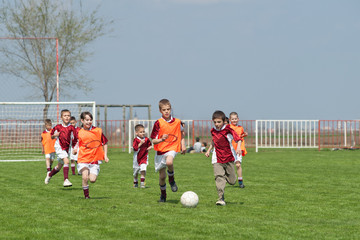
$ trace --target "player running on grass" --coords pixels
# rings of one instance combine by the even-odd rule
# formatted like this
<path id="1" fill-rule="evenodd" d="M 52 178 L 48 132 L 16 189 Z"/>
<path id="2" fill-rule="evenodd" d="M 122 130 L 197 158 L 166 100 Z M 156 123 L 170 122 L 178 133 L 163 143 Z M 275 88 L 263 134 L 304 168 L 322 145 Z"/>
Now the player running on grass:
<path id="1" fill-rule="evenodd" d="M 95 183 L 100 170 L 99 164 L 101 164 L 103 159 L 107 163 L 109 160 L 107 153 L 108 146 L 107 145 L 108 140 L 104 135 L 101 128 L 94 127 L 92 124 L 93 122 L 93 115 L 89 112 L 82 112 L 80 116 L 83 128 L 79 130 L 78 135 L 78 146 L 75 147 L 75 154 L 78 147 L 78 158 L 77 165 L 78 171 L 82 176 L 82 186 L 85 198 L 86 199 L 90 199 L 89 192 L 89 186 L 88 182 Z"/>
<path id="2" fill-rule="evenodd" d="M 51 119 L 47 119 L 44 121 L 45 125 L 45 129 L 43 133 L 41 135 L 42 150 L 42 154 L 45 154 L 46 164 L 47 172 L 50 172 L 52 164 L 55 158 L 55 146 L 54 148 L 55 142 L 56 140 L 51 138 L 52 123 Z"/>
<path id="3" fill-rule="evenodd" d="M 45 184 L 48 184 L 51 178 L 60 171 L 63 166 L 64 180 L 63 187 L 69 187 L 73 184 L 68 180 L 69 164 L 69 160 L 68 155 L 69 147 L 71 139 L 71 134 L 76 135 L 76 131 L 74 127 L 70 123 L 71 112 L 65 108 L 61 112 L 61 116 L 62 124 L 59 124 L 54 127 L 51 132 L 51 138 L 56 139 L 55 146 L 55 150 L 58 157 L 58 164 L 52 171 L 47 173 L 45 180 Z M 76 144 L 77 140 L 75 136 L 72 144 L 73 148 Z"/>
<path id="4" fill-rule="evenodd" d="M 234 165 L 233 147 L 231 143 L 233 138 L 238 144 L 236 151 L 237 154 L 241 154 L 241 148 L 240 150 L 241 143 L 238 142 L 242 140 L 238 135 L 233 129 L 231 129 L 229 124 L 225 124 L 225 114 L 221 111 L 214 111 L 212 118 L 214 124 L 214 128 L 211 131 L 212 138 L 215 149 L 213 153 L 212 161 L 215 179 L 218 196 L 218 201 L 217 199 L 216 205 L 220 205 L 222 206 L 226 205 L 224 198 L 224 193 L 226 182 L 232 185 L 236 184 L 236 176 L 235 172 Z M 209 149 L 205 154 L 208 158 L 211 150 L 211 149 Z"/>
<path id="5" fill-rule="evenodd" d="M 242 168 L 241 163 L 242 165 L 242 157 L 246 155 L 247 153 L 245 146 L 245 142 L 244 139 L 241 143 L 241 154 L 236 154 L 234 151 L 235 163 L 237 170 L 238 179 L 239 187 L 244 189 L 245 185 L 243 183 Z M 246 137 L 248 134 L 245 132 L 243 127 L 238 125 L 239 120 L 238 115 L 236 112 L 231 112 L 229 118 L 230 116 L 230 127 L 242 138 Z M 233 139 L 232 144 L 234 149 L 238 148 L 237 147 L 237 144 Z"/>
<path id="6" fill-rule="evenodd" d="M 174 177 L 174 167 L 173 163 L 175 157 L 178 152 L 185 154 L 186 151 L 184 135 L 184 131 L 180 120 L 172 117 L 171 114 L 171 106 L 170 101 L 166 99 L 162 99 L 159 103 L 159 109 L 162 117 L 155 122 L 153 128 L 151 135 L 152 142 L 154 145 L 154 150 L 156 151 L 155 158 L 155 171 L 159 173 L 159 181 L 160 189 L 161 193 L 159 202 L 166 202 L 166 168 L 168 169 L 167 172 L 171 189 L 175 193 L 178 189 Z"/>

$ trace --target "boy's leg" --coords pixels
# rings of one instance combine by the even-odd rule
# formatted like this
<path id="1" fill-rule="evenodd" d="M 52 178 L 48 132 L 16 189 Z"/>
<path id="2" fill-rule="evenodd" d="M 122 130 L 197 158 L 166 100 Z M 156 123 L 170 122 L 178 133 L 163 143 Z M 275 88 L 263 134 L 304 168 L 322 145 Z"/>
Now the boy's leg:
<path id="1" fill-rule="evenodd" d="M 174 156 L 170 155 L 169 155 L 167 156 L 166 157 L 166 164 L 168 169 L 167 172 L 169 180 L 169 181 L 171 188 L 172 191 L 175 192 L 179 189 L 178 188 L 174 179 L 174 168 L 173 164 Z"/>
<path id="2" fill-rule="evenodd" d="M 52 176 L 56 175 L 61 169 L 63 165 L 59 162 L 57 166 L 54 167 L 51 171 L 47 173 L 47 175 L 45 179 L 45 184 L 48 184 Z"/>
<path id="3" fill-rule="evenodd" d="M 72 175 L 75 175 L 75 160 L 71 160 L 71 165 Z"/>
<path id="4" fill-rule="evenodd" d="M 46 158 L 46 164 L 47 172 L 50 172 L 51 170 L 51 164 L 50 160 L 51 162 L 50 158 Z"/>
<path id="5" fill-rule="evenodd" d="M 91 183 L 95 183 L 97 179 L 97 175 L 90 173 L 89 175 L 89 179 Z"/>
<path id="6" fill-rule="evenodd" d="M 64 176 L 64 181 L 63 185 L 64 187 L 68 187 L 72 186 L 72 184 L 69 180 L 68 178 L 69 168 L 69 161 L 68 157 L 64 157 L 66 158 L 63 158 L 64 164 L 63 170 Z"/>
<path id="7" fill-rule="evenodd" d="M 245 187 L 243 183 L 242 170 L 241 164 L 240 161 L 237 161 L 235 165 L 236 165 L 238 178 L 238 181 L 240 188 L 244 188 Z"/>
<path id="8" fill-rule="evenodd" d="M 144 170 L 140 172 L 141 174 L 141 188 L 145 188 L 145 181 L 146 171 Z"/>
<path id="9" fill-rule="evenodd" d="M 229 162 L 225 164 L 224 163 L 225 177 L 226 181 L 231 185 L 234 185 L 236 182 L 236 175 L 235 171 L 234 162 Z"/>
<path id="10" fill-rule="evenodd" d="M 222 166 L 224 165 L 219 163 L 214 163 L 213 166 L 214 173 L 216 186 L 218 195 L 218 199 L 217 203 L 221 201 L 223 201 L 224 191 L 226 183 L 225 170 L 226 169 Z M 219 205 L 223 205 L 221 204 L 219 204 Z"/>
<path id="11" fill-rule="evenodd" d="M 163 168 L 159 170 L 159 183 L 161 194 L 159 202 L 165 202 L 166 200 L 166 180 L 165 182 L 166 178 L 166 168 Z"/>
<path id="12" fill-rule="evenodd" d="M 134 185 L 133 185 L 136 189 L 138 186 L 138 173 L 136 170 L 136 173 L 134 175 L 134 183 L 133 181 Z"/>
<path id="13" fill-rule="evenodd" d="M 81 169 L 82 179 L 82 186 L 84 194 L 85 199 L 89 199 L 90 198 L 89 195 L 89 187 L 88 183 L 89 177 L 89 169 L 85 167 Z"/>

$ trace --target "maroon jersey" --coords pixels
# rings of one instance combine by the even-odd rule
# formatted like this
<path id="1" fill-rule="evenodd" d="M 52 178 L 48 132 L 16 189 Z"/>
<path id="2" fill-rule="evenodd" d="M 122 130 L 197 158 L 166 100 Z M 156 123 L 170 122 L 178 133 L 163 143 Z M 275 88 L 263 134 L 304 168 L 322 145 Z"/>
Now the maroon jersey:
<path id="1" fill-rule="evenodd" d="M 232 152 L 233 145 L 232 147 L 232 139 L 233 139 L 237 142 L 243 139 L 235 132 L 228 124 L 223 127 L 223 128 L 219 130 L 215 129 L 216 128 L 211 129 L 212 138 L 214 143 L 216 154 L 218 164 L 219 163 L 224 163 L 231 162 L 235 160 Z"/>
<path id="2" fill-rule="evenodd" d="M 77 142 L 77 133 L 74 127 L 70 124 L 66 126 L 62 124 L 57 124 L 51 131 L 51 136 L 53 136 L 55 131 L 58 131 L 60 134 L 58 138 L 59 143 L 62 149 L 63 150 L 67 152 L 68 152 L 70 144 L 72 134 L 70 133 L 73 133 L 74 138 L 72 142 L 72 147 L 76 147 L 75 146 Z"/>
<path id="3" fill-rule="evenodd" d="M 141 140 L 139 137 L 136 137 L 133 141 L 134 157 L 136 156 L 138 164 L 147 164 L 148 156 L 148 152 L 147 148 L 151 146 L 151 142 L 150 142 L 149 138 L 145 137 L 144 139 L 145 141 L 140 147 L 140 149 L 138 146 Z"/>

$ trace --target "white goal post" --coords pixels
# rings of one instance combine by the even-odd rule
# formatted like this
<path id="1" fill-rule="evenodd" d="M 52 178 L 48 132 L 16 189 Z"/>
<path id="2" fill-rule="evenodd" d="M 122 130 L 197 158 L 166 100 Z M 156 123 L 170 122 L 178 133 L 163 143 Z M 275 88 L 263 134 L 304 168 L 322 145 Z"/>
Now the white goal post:
<path id="1" fill-rule="evenodd" d="M 57 124 L 61 122 L 61 110 L 66 109 L 70 110 L 72 116 L 76 118 L 79 123 L 80 113 L 86 111 L 91 112 L 94 118 L 93 122 L 95 126 L 96 109 L 96 105 L 94 101 L 90 102 L 0 102 L 0 161 L 11 161 L 34 160 L 45 160 L 45 158 L 41 152 L 41 133 L 45 130 L 44 123 L 44 119 L 51 119 L 53 127 Z"/>
<path id="2" fill-rule="evenodd" d="M 156 120 L 129 120 L 128 129 L 128 149 L 130 154 L 132 151 L 132 147 L 133 141 L 136 135 L 135 132 L 135 127 L 137 124 L 141 124 L 145 126 L 146 137 L 150 137 L 151 131 L 152 133 L 152 128 Z M 189 138 L 192 128 L 192 124 L 193 120 L 182 120 L 180 121 L 186 125 L 184 125 L 185 137 L 185 143 L 187 147 L 191 145 L 190 140 L 190 136 Z"/>

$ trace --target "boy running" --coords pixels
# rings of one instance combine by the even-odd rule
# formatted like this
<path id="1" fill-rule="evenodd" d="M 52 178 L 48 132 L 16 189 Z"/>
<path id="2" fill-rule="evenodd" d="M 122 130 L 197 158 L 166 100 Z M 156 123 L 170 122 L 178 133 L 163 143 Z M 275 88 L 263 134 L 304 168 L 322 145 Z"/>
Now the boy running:
<path id="1" fill-rule="evenodd" d="M 42 131 L 41 137 L 42 149 L 42 154 L 45 154 L 46 164 L 47 172 L 50 172 L 53 161 L 55 157 L 55 147 L 54 149 L 55 142 L 56 140 L 51 138 L 51 134 L 50 134 L 52 127 L 52 122 L 49 118 L 44 121 L 45 125 L 45 129 L 43 133 Z"/>
<path id="2" fill-rule="evenodd" d="M 82 112 L 80 117 L 82 122 L 83 128 L 79 130 L 78 134 L 78 151 L 79 151 L 77 164 L 78 172 L 82 174 L 82 186 L 85 198 L 86 199 L 90 199 L 89 192 L 89 186 L 88 182 L 95 183 L 100 170 L 99 164 L 101 164 L 103 159 L 107 163 L 109 160 L 107 156 L 107 151 L 108 147 L 107 144 L 108 140 L 104 135 L 101 128 L 94 127 L 92 124 L 93 120 L 93 115 L 89 112 Z M 75 151 L 77 150 L 76 146 Z"/>
<path id="3" fill-rule="evenodd" d="M 68 180 L 69 164 L 69 160 L 68 155 L 69 147 L 71 139 L 71 135 L 73 132 L 74 138 L 72 144 L 73 148 L 76 145 L 77 141 L 75 128 L 70 123 L 70 119 L 71 113 L 68 109 L 61 110 L 61 117 L 62 123 L 55 126 L 51 131 L 51 138 L 54 139 L 56 138 L 55 146 L 55 150 L 58 157 L 58 164 L 52 171 L 48 173 L 45 179 L 45 184 L 48 184 L 51 178 L 60 171 L 61 168 L 64 167 L 63 170 L 64 176 L 64 180 L 63 187 L 69 187 L 73 184 Z"/>
<path id="4" fill-rule="evenodd" d="M 238 181 L 240 189 L 245 187 L 244 183 L 243 185 L 242 166 L 241 168 L 242 161 L 242 157 L 246 155 L 247 153 L 245 146 L 245 141 L 244 139 L 241 143 L 241 154 L 238 154 L 234 153 L 235 160 L 235 164 L 237 169 Z M 242 138 L 246 137 L 248 133 L 244 132 L 244 127 L 238 125 L 239 120 L 238 115 L 236 112 L 231 112 L 229 118 L 230 116 L 230 127 Z M 235 150 L 237 148 L 237 144 L 233 139 L 232 144 Z"/>
<path id="5" fill-rule="evenodd" d="M 231 129 L 229 124 L 225 124 L 225 114 L 221 111 L 215 111 L 213 114 L 212 119 L 215 126 L 211 130 L 212 138 L 215 149 L 213 153 L 212 163 L 213 165 L 215 179 L 218 195 L 218 199 L 215 205 L 219 205 L 223 206 L 226 205 L 224 198 L 224 193 L 226 182 L 232 185 L 234 185 L 236 181 L 236 176 L 234 168 L 234 164 L 233 147 L 231 143 L 233 138 L 237 143 L 242 140 L 233 129 Z M 239 143 L 235 153 L 241 154 L 240 145 Z M 210 153 L 210 149 L 204 154 L 208 157 Z"/>
<path id="6" fill-rule="evenodd" d="M 134 151 L 133 160 L 133 169 L 134 183 L 134 187 L 138 187 L 138 174 L 140 171 L 141 177 L 141 183 L 140 187 L 145 189 L 145 181 L 146 171 L 148 163 L 148 152 L 152 147 L 151 140 L 150 142 L 149 138 L 145 137 L 145 129 L 143 125 L 139 124 L 135 126 L 135 132 L 137 137 L 133 140 L 133 147 Z"/>
<path id="7" fill-rule="evenodd" d="M 167 172 L 171 189 L 175 193 L 178 189 L 174 177 L 174 167 L 173 162 L 175 157 L 178 152 L 185 154 L 186 151 L 184 135 L 184 131 L 180 120 L 172 117 L 171 114 L 171 106 L 170 101 L 166 99 L 162 99 L 159 103 L 159 110 L 162 115 L 162 117 L 155 122 L 153 128 L 151 135 L 152 142 L 154 145 L 154 150 L 156 150 L 155 159 L 155 171 L 159 173 L 159 181 L 160 189 L 161 193 L 159 202 L 166 202 L 166 181 L 165 183 L 166 175 L 166 168 L 168 169 Z"/>

